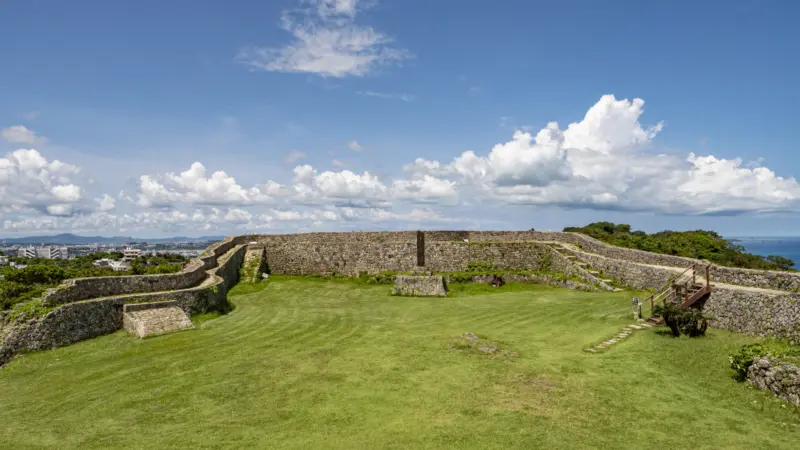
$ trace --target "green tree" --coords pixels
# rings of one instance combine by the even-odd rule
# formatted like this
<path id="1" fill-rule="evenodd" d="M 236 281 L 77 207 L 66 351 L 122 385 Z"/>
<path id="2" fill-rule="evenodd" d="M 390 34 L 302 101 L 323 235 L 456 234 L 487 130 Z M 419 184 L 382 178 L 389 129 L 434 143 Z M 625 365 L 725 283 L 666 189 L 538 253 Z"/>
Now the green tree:
<path id="1" fill-rule="evenodd" d="M 697 230 L 681 232 L 673 231 L 664 231 L 652 234 L 648 234 L 642 231 L 631 231 L 630 225 L 607 222 L 597 222 L 581 227 L 566 227 L 564 231 L 581 233 L 610 244 L 630 248 L 671 255 L 707 260 L 716 264 L 735 267 L 772 270 L 790 270 L 794 262 L 786 258 L 772 256 L 765 258 L 745 252 L 743 247 L 725 239 L 716 232 L 705 230 Z"/>
<path id="2" fill-rule="evenodd" d="M 788 258 L 783 257 L 781 256 L 771 255 L 766 257 L 766 260 L 771 262 L 779 266 L 784 270 L 790 270 L 794 265 L 794 261 Z"/>
<path id="3" fill-rule="evenodd" d="M 36 285 L 34 284 L 50 285 L 59 283 L 67 278 L 67 273 L 62 269 L 58 267 L 36 264 L 27 266 L 23 269 L 14 270 L 7 273 L 5 279 L 9 281 L 27 285 Z"/>

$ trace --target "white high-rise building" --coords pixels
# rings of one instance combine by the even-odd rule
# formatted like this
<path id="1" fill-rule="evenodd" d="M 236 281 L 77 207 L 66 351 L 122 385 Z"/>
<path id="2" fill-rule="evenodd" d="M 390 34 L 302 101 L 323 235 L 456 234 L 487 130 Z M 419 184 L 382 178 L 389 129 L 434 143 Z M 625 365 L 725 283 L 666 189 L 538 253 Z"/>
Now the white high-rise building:
<path id="1" fill-rule="evenodd" d="M 24 258 L 58 259 L 68 259 L 68 248 L 66 247 L 45 246 L 41 247 L 35 247 L 32 246 L 28 247 L 23 247 L 18 250 L 18 256 Z"/>
<path id="2" fill-rule="evenodd" d="M 18 249 L 18 257 L 23 258 L 36 258 L 37 256 L 37 252 L 35 247 L 31 246 L 29 247 L 22 247 Z"/>

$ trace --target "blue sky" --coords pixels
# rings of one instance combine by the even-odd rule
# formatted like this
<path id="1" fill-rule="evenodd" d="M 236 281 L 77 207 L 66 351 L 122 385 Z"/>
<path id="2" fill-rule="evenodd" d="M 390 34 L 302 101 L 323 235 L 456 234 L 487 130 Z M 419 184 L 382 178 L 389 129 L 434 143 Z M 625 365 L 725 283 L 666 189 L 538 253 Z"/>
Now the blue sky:
<path id="1" fill-rule="evenodd" d="M 800 192 L 795 134 L 800 74 L 800 6 L 790 1 L 691 2 L 569 1 L 564 2 L 375 0 L 239 1 L 233 5 L 210 1 L 62 2 L 32 0 L 0 4 L 0 47 L 4 56 L 0 79 L 0 235 L 61 232 L 145 235 L 414 228 L 554 229 L 599 220 L 626 222 L 644 230 L 710 228 L 731 235 L 796 235 Z"/>

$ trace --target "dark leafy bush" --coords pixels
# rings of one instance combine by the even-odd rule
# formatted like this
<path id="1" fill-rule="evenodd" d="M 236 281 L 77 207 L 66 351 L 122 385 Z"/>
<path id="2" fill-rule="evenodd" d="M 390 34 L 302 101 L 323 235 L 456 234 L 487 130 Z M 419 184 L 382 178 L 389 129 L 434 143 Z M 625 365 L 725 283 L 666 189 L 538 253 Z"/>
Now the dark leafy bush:
<path id="1" fill-rule="evenodd" d="M 673 304 L 668 303 L 655 306 L 653 314 L 662 317 L 667 327 L 669 327 L 673 335 L 677 337 L 683 334 L 692 337 L 696 337 L 705 335 L 708 325 L 708 317 L 701 311 L 694 308 L 682 308 Z"/>
<path id="2" fill-rule="evenodd" d="M 28 285 L 6 280 L 0 280 L 0 310 L 5 310 L 10 309 L 17 304 L 39 296 L 45 291 L 45 287 L 38 285 Z"/>
<path id="3" fill-rule="evenodd" d="M 743 381 L 747 378 L 748 368 L 752 365 L 754 360 L 767 355 L 767 350 L 760 344 L 750 344 L 744 346 L 737 352 L 729 355 L 729 360 L 731 367 L 734 371 L 734 375 L 737 381 Z"/>
<path id="4" fill-rule="evenodd" d="M 13 270 L 6 273 L 5 279 L 12 282 L 28 285 L 39 284 L 44 284 L 48 285 L 57 284 L 67 278 L 67 273 L 62 269 L 58 267 L 39 265 L 31 265 L 23 269 Z"/>

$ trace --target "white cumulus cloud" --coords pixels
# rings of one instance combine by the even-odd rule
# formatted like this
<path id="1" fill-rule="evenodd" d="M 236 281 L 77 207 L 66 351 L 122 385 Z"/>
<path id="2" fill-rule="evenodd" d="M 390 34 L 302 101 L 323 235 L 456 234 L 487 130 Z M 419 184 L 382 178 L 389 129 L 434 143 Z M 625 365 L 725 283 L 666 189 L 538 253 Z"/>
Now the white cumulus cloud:
<path id="1" fill-rule="evenodd" d="M 76 166 L 56 160 L 49 161 L 35 149 L 19 149 L 8 154 L 0 159 L 0 208 L 33 209 L 45 212 L 52 215 L 68 215 L 72 213 L 74 205 L 82 200 L 82 189 L 74 182 L 79 170 Z"/>
<path id="2" fill-rule="evenodd" d="M 410 52 L 392 46 L 393 38 L 371 27 L 359 25 L 354 22 L 360 5 L 354 0 L 316 0 L 316 8 L 302 9 L 300 13 L 287 11 L 282 14 L 281 27 L 293 36 L 292 42 L 280 47 L 264 47 L 252 46 L 241 49 L 237 56 L 237 60 L 256 70 L 309 73 L 325 77 L 343 78 L 349 76 L 364 76 L 383 66 L 398 64 L 410 57 Z"/>
<path id="3" fill-rule="evenodd" d="M 794 178 L 783 178 L 759 164 L 743 164 L 741 160 L 691 154 L 686 157 L 652 153 L 649 146 L 663 128 L 663 121 L 647 127 L 640 124 L 644 103 L 642 99 L 618 100 L 612 95 L 605 95 L 591 107 L 580 122 L 572 123 L 563 131 L 556 122 L 549 123 L 533 137 L 529 132 L 515 131 L 511 141 L 495 145 L 485 157 L 471 151 L 465 152 L 448 164 L 420 158 L 403 168 L 414 180 L 424 176 L 454 181 L 456 190 L 470 190 L 484 200 L 513 204 L 557 205 L 571 207 L 647 211 L 692 214 L 730 214 L 752 211 L 797 210 L 800 205 L 800 186 Z"/>
<path id="4" fill-rule="evenodd" d="M 201 205 L 226 205 L 263 203 L 271 200 L 271 195 L 278 194 L 283 187 L 271 181 L 263 185 L 246 188 L 238 184 L 234 177 L 230 176 L 223 171 L 216 171 L 209 175 L 204 165 L 199 162 L 195 162 L 185 171 L 178 173 L 168 173 L 162 176 L 154 175 L 144 175 L 140 177 L 138 197 L 138 204 L 145 207 L 154 206 L 168 206 L 180 202 Z"/>
<path id="5" fill-rule="evenodd" d="M 47 139 L 41 136 L 37 135 L 37 133 L 27 127 L 20 125 L 14 125 L 0 130 L 0 136 L 8 142 L 29 145 L 33 145 L 45 143 Z"/>

